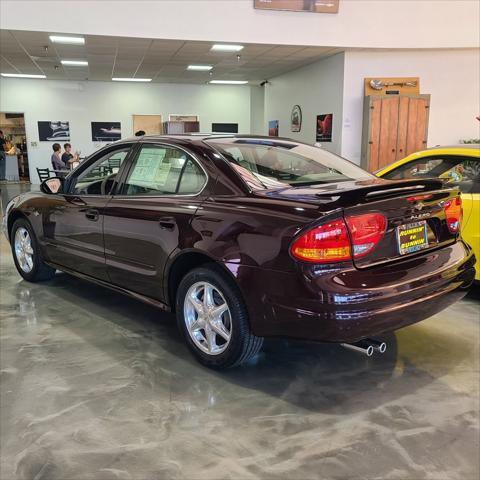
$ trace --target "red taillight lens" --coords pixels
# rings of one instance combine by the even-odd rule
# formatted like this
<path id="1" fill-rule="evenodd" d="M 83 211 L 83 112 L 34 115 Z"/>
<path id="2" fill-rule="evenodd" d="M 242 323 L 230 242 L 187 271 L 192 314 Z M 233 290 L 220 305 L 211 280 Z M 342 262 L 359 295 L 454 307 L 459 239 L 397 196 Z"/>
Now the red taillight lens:
<path id="1" fill-rule="evenodd" d="M 462 204 L 461 197 L 456 197 L 455 199 L 449 200 L 444 203 L 444 208 L 446 219 L 447 226 L 450 233 L 456 233 L 460 231 L 463 212 L 462 208 Z"/>
<path id="2" fill-rule="evenodd" d="M 353 248 L 353 256 L 356 258 L 364 256 L 373 250 L 383 236 L 385 231 L 386 221 L 385 216 L 379 213 L 369 213 L 365 214 L 346 217 L 347 224 L 351 235 Z"/>
<path id="3" fill-rule="evenodd" d="M 371 252 L 383 236 L 385 231 L 386 221 L 385 217 L 379 213 L 369 213 L 361 215 L 346 217 L 346 222 L 342 219 L 335 219 L 323 225 L 318 226 L 305 233 L 295 240 L 291 247 L 291 255 L 297 259 L 314 263 L 330 263 L 351 260 L 352 256 L 351 244 L 353 248 L 353 258 L 361 257 Z M 350 230 L 350 239 L 348 232 Z"/>
<path id="4" fill-rule="evenodd" d="M 315 263 L 326 263 L 344 261 L 351 259 L 351 252 L 347 229 L 345 222 L 341 219 L 335 219 L 323 225 L 316 227 L 305 233 L 294 241 L 291 247 L 291 253 L 293 257 L 300 260 Z"/>

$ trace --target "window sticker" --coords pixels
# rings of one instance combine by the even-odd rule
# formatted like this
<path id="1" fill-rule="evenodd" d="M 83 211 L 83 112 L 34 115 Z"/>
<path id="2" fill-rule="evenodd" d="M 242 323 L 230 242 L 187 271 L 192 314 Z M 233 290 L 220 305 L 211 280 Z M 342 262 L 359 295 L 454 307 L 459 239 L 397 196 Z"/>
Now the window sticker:
<path id="1" fill-rule="evenodd" d="M 141 153 L 136 163 L 128 183 L 149 187 L 151 188 L 164 185 L 172 164 L 164 162 L 166 152 L 165 149 L 153 148 L 144 148 Z"/>

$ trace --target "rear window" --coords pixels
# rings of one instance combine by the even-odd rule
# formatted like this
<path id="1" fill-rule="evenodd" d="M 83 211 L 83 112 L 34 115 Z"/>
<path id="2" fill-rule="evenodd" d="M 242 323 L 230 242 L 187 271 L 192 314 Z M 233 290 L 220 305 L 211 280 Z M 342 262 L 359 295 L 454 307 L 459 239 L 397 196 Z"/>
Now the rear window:
<path id="1" fill-rule="evenodd" d="M 273 141 L 252 139 L 224 138 L 206 140 L 216 149 L 231 163 L 238 173 L 247 183 L 252 188 L 259 189 L 285 187 L 286 185 L 299 186 L 339 182 L 353 180 L 367 180 L 375 177 L 352 163 L 330 152 L 308 145 L 285 141 Z"/>

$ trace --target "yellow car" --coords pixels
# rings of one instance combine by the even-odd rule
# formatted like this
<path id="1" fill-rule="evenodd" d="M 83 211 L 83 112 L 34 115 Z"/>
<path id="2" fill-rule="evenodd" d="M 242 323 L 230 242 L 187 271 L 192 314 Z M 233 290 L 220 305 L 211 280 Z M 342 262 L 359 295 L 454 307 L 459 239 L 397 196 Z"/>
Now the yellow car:
<path id="1" fill-rule="evenodd" d="M 414 153 L 376 172 L 377 176 L 389 179 L 402 179 L 435 177 L 444 178 L 453 185 L 457 185 L 462 193 L 463 218 L 462 227 L 462 236 L 466 242 L 472 246 L 478 263 L 480 259 L 480 144 L 465 144 L 456 146 L 436 147 Z M 480 281 L 480 267 L 477 262 L 475 281 Z"/>

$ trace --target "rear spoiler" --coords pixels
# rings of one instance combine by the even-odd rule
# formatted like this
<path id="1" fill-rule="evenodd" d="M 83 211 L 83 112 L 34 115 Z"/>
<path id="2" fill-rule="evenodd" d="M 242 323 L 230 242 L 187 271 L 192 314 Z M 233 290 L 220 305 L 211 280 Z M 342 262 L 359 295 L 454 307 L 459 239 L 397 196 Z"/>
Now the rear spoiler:
<path id="1" fill-rule="evenodd" d="M 378 183 L 366 182 L 363 187 L 359 181 L 356 185 L 357 188 L 347 188 L 343 191 L 338 189 L 334 192 L 325 192 L 317 193 L 316 196 L 320 198 L 329 197 L 338 201 L 339 205 L 350 205 L 394 197 L 413 194 L 420 194 L 425 192 L 449 188 L 442 179 L 422 179 L 394 180 L 394 181 L 378 179 Z"/>

